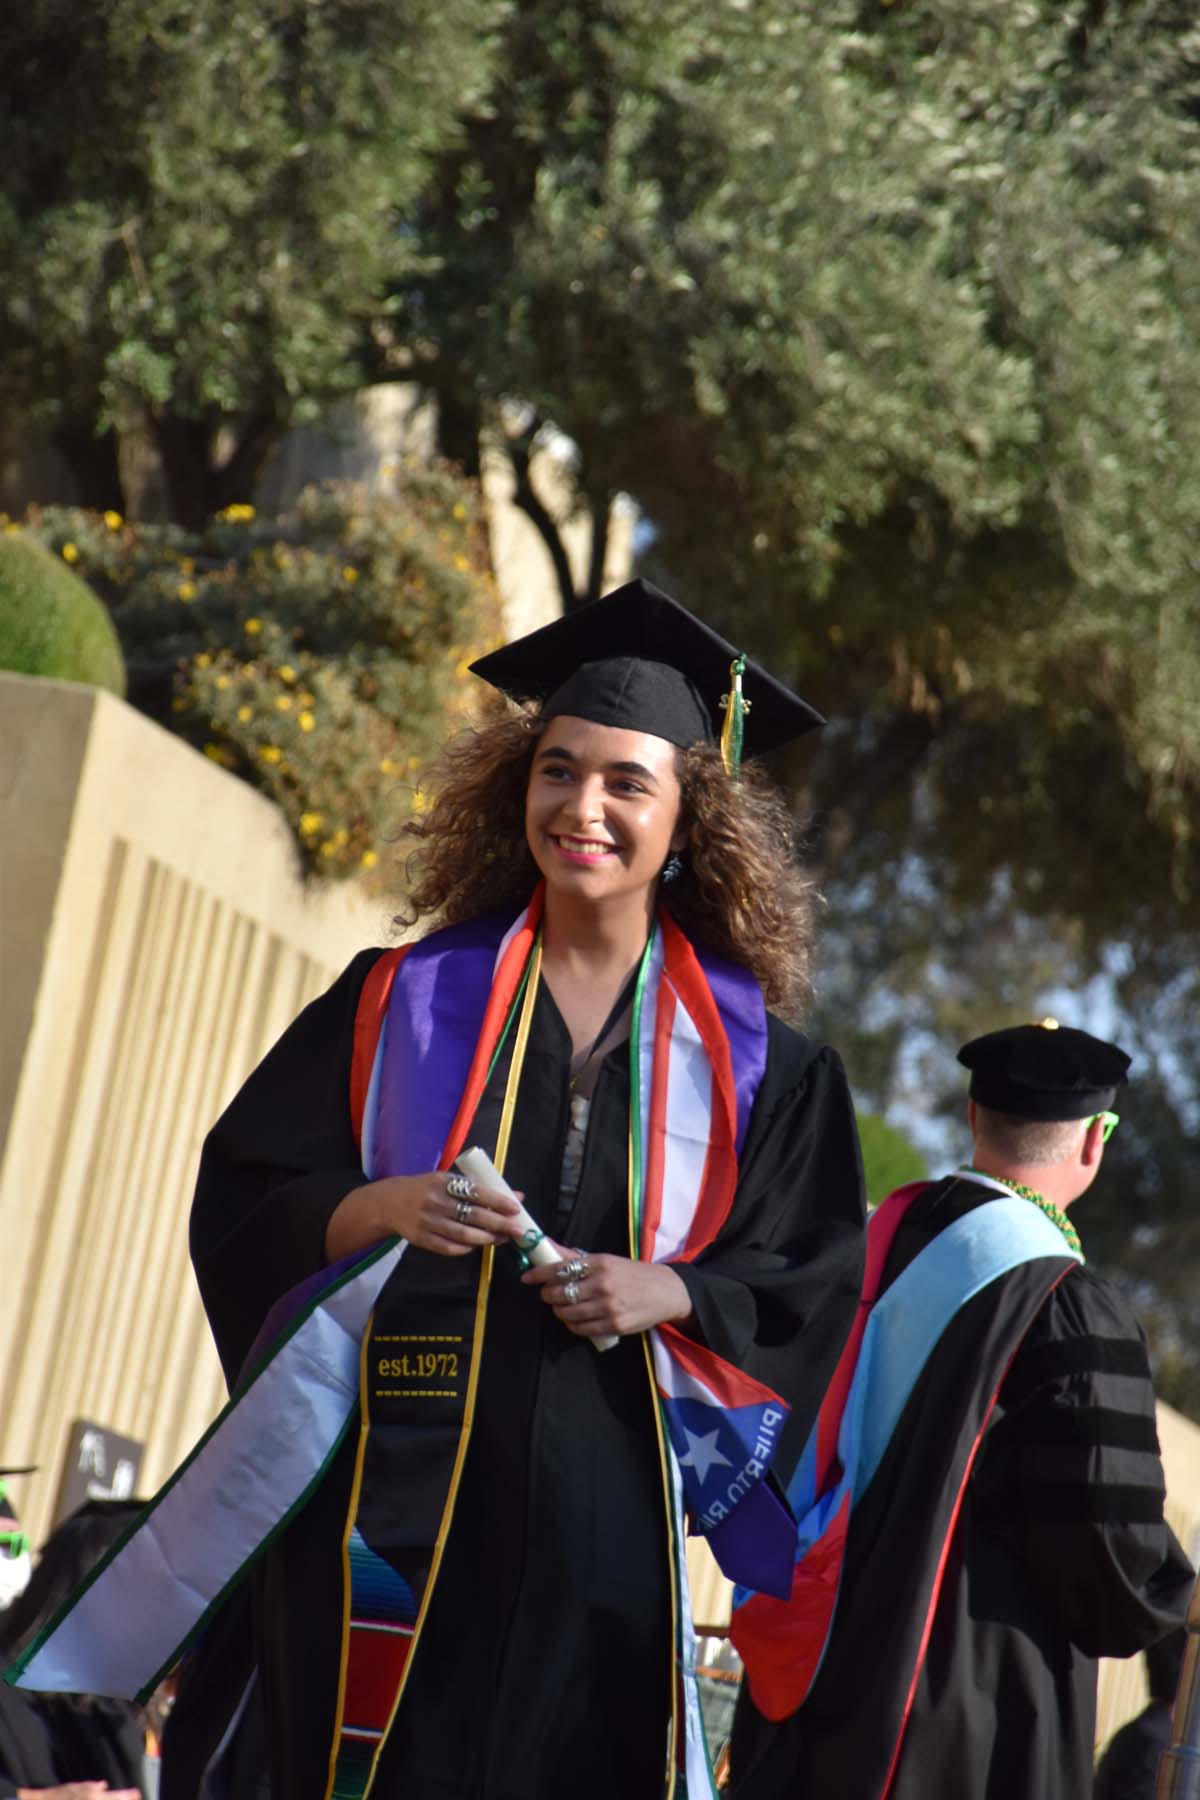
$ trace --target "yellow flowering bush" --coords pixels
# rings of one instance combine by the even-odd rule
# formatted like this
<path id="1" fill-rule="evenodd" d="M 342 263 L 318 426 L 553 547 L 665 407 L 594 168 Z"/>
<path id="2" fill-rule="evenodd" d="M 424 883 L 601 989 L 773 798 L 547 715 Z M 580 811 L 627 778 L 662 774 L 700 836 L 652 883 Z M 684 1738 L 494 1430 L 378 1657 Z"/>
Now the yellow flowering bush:
<path id="1" fill-rule="evenodd" d="M 355 876 L 382 887 L 395 865 L 398 828 L 421 800 L 415 777 L 430 751 L 476 704 L 464 664 L 499 640 L 500 624 L 475 486 L 447 468 L 412 468 L 394 499 L 370 498 L 345 486 L 308 490 L 290 515 L 267 519 L 246 506 L 226 508 L 201 534 L 60 508 L 30 512 L 25 529 L 61 559 L 66 545 L 75 549 L 74 573 L 85 577 L 107 603 L 127 659 L 129 700 L 215 761 L 276 800 L 290 820 L 302 865 L 321 876 Z"/>

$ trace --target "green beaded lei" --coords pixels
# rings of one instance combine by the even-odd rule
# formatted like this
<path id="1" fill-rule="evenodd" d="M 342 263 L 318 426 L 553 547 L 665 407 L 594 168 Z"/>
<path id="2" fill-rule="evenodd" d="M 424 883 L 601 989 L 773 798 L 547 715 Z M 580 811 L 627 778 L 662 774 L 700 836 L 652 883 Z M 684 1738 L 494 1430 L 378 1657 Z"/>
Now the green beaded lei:
<path id="1" fill-rule="evenodd" d="M 1039 1192 L 1019 1183 L 993 1175 L 969 1165 L 962 1165 L 962 1171 L 969 1175 L 981 1175 L 990 1180 L 998 1181 L 1015 1194 L 1037 1206 L 1061 1232 L 1068 1245 L 1080 1258 L 1085 1260 L 1079 1235 L 1064 1212 Z"/>

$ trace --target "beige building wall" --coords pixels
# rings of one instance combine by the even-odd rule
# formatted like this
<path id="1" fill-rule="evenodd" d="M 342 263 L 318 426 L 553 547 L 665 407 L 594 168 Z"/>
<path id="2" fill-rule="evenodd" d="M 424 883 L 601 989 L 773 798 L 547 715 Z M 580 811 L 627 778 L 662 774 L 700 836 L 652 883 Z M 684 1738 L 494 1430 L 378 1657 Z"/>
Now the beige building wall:
<path id="1" fill-rule="evenodd" d="M 1200 1560 L 1200 1426 L 1160 1401 L 1157 1410 L 1157 1422 L 1167 1486 L 1166 1518 L 1194 1563 Z M 1149 1697 L 1144 1662 L 1141 1656 L 1122 1660 L 1108 1660 L 1101 1663 L 1098 1700 L 1097 1743 L 1101 1747 L 1121 1725 L 1141 1711 Z"/>
<path id="2" fill-rule="evenodd" d="M 141 1491 L 160 1484 L 219 1408 L 224 1392 L 187 1258 L 187 1211 L 200 1145 L 207 1127 L 284 1026 L 364 944 L 387 940 L 386 914 L 346 888 L 305 889 L 299 881 L 286 827 L 272 804 L 113 697 L 76 685 L 0 674 L 0 1269 L 0 1465 L 37 1462 L 40 1474 L 11 1484 L 15 1504 L 36 1541 L 49 1522 L 71 1419 L 82 1416 L 147 1443 Z"/>

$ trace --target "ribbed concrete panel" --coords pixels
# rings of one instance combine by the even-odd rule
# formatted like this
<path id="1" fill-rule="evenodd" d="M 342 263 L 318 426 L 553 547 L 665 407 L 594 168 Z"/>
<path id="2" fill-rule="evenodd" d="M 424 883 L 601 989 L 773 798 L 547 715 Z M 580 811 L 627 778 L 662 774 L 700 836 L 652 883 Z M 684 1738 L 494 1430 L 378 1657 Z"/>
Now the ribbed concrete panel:
<path id="1" fill-rule="evenodd" d="M 24 1522 L 38 1540 L 49 1522 L 71 1421 L 85 1416 L 148 1445 L 141 1486 L 146 1492 L 164 1479 L 218 1410 L 225 1392 L 187 1258 L 187 1214 L 203 1135 L 264 1051 L 360 946 L 387 938 L 386 914 L 346 890 L 305 890 L 297 877 L 287 833 L 274 809 L 238 782 L 110 697 L 71 685 L 0 675 L 0 1132 L 0 1242 L 7 1304 L 0 1312 L 0 1463 L 35 1461 L 41 1474 L 13 1488 Z"/>

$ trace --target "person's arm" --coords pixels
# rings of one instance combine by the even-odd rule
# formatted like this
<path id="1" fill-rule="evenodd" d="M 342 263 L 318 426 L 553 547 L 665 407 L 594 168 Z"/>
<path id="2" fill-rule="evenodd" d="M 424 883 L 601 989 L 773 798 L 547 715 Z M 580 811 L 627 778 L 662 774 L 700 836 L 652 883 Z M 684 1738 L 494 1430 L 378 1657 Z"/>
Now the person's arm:
<path id="1" fill-rule="evenodd" d="M 510 1203 L 497 1196 L 476 1196 L 468 1225 L 460 1222 L 443 1171 L 365 1182 L 350 1115 L 349 1088 L 355 1020 L 362 984 L 379 951 L 359 955 L 332 987 L 301 1013 L 244 1084 L 205 1140 L 191 1219 L 191 1251 L 199 1285 L 228 1381 L 233 1382 L 270 1307 L 288 1290 L 326 1266 L 395 1234 L 438 1255 L 464 1255 L 509 1233 Z"/>
<path id="2" fill-rule="evenodd" d="M 1194 1574 L 1163 1516 L 1165 1485 L 1158 1445 L 1150 1370 L 1143 1334 L 1125 1302 L 1112 1286 L 1082 1269 L 1069 1274 L 1049 1298 L 1015 1359 L 1000 1395 L 1001 1411 L 982 1460 L 976 1486 L 981 1519 L 1013 1548 L 1069 1637 L 1086 1655 L 1125 1657 L 1156 1641 L 1184 1619 Z"/>
<path id="3" fill-rule="evenodd" d="M 325 1230 L 340 1201 L 364 1180 L 350 1115 L 349 1080 L 355 1014 L 363 981 L 379 951 L 358 955 L 332 987 L 301 1013 L 254 1071 L 209 1133 L 203 1148 L 190 1225 L 190 1245 L 195 1272 L 227 1378 L 233 1381 L 269 1309 L 285 1292 L 326 1263 Z"/>

